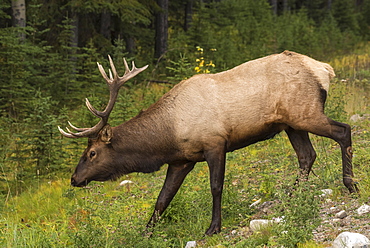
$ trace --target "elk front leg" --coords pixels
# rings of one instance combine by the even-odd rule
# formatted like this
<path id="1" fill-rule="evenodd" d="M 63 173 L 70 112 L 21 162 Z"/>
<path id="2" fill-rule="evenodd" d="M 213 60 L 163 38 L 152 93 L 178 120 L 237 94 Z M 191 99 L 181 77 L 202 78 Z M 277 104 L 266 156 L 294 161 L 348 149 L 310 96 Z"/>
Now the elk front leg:
<path id="1" fill-rule="evenodd" d="M 164 212 L 175 195 L 183 182 L 187 174 L 194 168 L 195 162 L 190 162 L 185 164 L 179 165 L 170 165 L 168 166 L 166 178 L 164 184 L 155 204 L 155 209 L 147 225 L 147 229 L 153 227 L 158 220 L 160 215 Z"/>
<path id="2" fill-rule="evenodd" d="M 212 217 L 212 221 L 210 226 L 206 232 L 206 235 L 210 235 L 221 232 L 221 202 L 224 179 L 225 169 L 226 152 L 224 146 L 222 148 L 210 151 L 205 154 L 207 163 L 209 167 L 210 173 L 210 183 L 213 200 Z"/>

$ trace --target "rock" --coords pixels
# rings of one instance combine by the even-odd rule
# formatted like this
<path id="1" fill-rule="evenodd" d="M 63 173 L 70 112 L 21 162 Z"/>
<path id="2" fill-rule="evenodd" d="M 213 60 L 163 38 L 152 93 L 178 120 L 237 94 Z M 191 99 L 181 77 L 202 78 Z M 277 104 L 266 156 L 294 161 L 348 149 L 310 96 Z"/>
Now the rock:
<path id="1" fill-rule="evenodd" d="M 267 227 L 273 223 L 274 223 L 273 221 L 264 219 L 255 219 L 257 220 L 252 220 L 250 223 L 250 230 L 254 232 L 258 231 Z"/>
<path id="2" fill-rule="evenodd" d="M 188 241 L 186 244 L 185 248 L 195 248 L 196 246 L 196 241 Z"/>
<path id="3" fill-rule="evenodd" d="M 333 194 L 333 190 L 331 189 L 322 189 L 321 191 L 324 193 L 319 196 L 323 197 L 325 196 L 332 195 Z"/>
<path id="4" fill-rule="evenodd" d="M 357 213 L 360 215 L 370 212 L 370 206 L 366 204 L 364 204 L 357 209 Z"/>
<path id="5" fill-rule="evenodd" d="M 130 192 L 130 184 L 133 184 L 133 182 L 129 180 L 123 180 L 119 185 L 118 187 L 126 187 L 127 191 Z"/>
<path id="6" fill-rule="evenodd" d="M 272 221 L 275 223 L 279 223 L 283 222 L 283 221 L 285 217 L 286 216 L 282 216 L 280 217 L 272 218 Z"/>
<path id="7" fill-rule="evenodd" d="M 341 232 L 334 241 L 332 245 L 332 248 L 369 248 L 370 246 L 370 240 L 365 236 L 361 234 L 357 233 L 345 232 Z"/>
<path id="8" fill-rule="evenodd" d="M 119 185 L 119 186 L 123 186 L 127 184 L 132 184 L 133 182 L 129 180 L 123 180 Z"/>
<path id="9" fill-rule="evenodd" d="M 347 215 L 347 214 L 345 210 L 343 210 L 341 211 L 336 214 L 335 215 L 336 218 L 342 219 L 348 216 Z"/>
<path id="10" fill-rule="evenodd" d="M 350 121 L 355 122 L 356 122 L 360 121 L 364 118 L 362 117 L 358 114 L 354 114 L 356 115 L 352 115 L 350 118 Z"/>
<path id="11" fill-rule="evenodd" d="M 264 202 L 257 208 L 261 211 L 265 213 L 268 213 L 271 208 L 273 207 L 274 203 L 274 201 L 268 201 Z"/>
<path id="12" fill-rule="evenodd" d="M 260 199 L 256 201 L 249 205 L 251 206 L 248 207 L 255 207 L 260 203 L 262 199 Z"/>

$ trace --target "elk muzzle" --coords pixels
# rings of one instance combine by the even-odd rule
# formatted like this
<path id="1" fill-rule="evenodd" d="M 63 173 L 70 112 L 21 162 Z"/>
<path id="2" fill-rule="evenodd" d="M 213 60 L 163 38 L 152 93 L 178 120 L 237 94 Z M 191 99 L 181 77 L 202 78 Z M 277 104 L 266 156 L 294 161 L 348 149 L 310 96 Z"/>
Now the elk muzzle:
<path id="1" fill-rule="evenodd" d="M 81 180 L 78 179 L 76 173 L 71 177 L 71 185 L 75 187 L 82 187 L 86 186 L 89 182 L 87 179 Z"/>

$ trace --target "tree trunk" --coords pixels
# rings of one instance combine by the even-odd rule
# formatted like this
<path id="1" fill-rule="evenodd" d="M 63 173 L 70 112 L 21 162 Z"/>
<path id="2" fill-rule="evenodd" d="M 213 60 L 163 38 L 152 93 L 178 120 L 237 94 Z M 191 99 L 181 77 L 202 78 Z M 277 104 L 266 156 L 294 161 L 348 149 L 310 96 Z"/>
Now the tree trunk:
<path id="1" fill-rule="evenodd" d="M 289 5 L 288 0 L 284 0 L 283 3 L 283 9 L 284 13 L 288 11 L 289 11 Z"/>
<path id="2" fill-rule="evenodd" d="M 124 38 L 126 45 L 126 49 L 129 55 L 130 56 L 134 56 L 136 52 L 136 45 L 134 37 L 127 35 L 125 35 Z"/>
<path id="3" fill-rule="evenodd" d="M 328 6 L 327 4 L 328 10 L 331 10 L 332 2 L 332 0 L 328 0 Z"/>
<path id="4" fill-rule="evenodd" d="M 102 34 L 106 39 L 111 40 L 111 15 L 110 11 L 107 10 L 103 10 L 101 14 L 101 21 L 100 30 L 100 34 Z"/>
<path id="5" fill-rule="evenodd" d="M 274 15 L 277 15 L 277 11 L 278 7 L 277 4 L 277 0 L 271 0 L 271 4 Z"/>
<path id="6" fill-rule="evenodd" d="M 69 49 L 71 63 L 69 64 L 70 68 L 69 67 L 70 72 L 70 76 L 69 81 L 71 81 L 66 84 L 65 90 L 65 94 L 67 95 L 71 92 L 67 92 L 71 89 L 71 85 L 67 85 L 71 82 L 76 80 L 77 72 L 77 56 L 76 56 L 78 48 L 79 38 L 79 14 L 75 11 L 72 9 L 71 25 L 71 29 L 70 44 L 70 51 Z"/>
<path id="7" fill-rule="evenodd" d="M 192 21 L 192 17 L 193 11 L 192 13 L 193 4 L 193 0 L 188 0 L 185 5 L 185 12 L 184 29 L 186 31 L 188 31 L 191 26 Z"/>
<path id="8" fill-rule="evenodd" d="M 26 9 L 25 0 L 12 0 L 12 25 L 15 27 L 19 27 L 23 28 L 26 27 Z M 23 41 L 26 37 L 24 32 L 19 32 L 19 38 Z"/>
<path id="9" fill-rule="evenodd" d="M 78 40 L 79 32 L 79 17 L 77 12 L 72 10 L 71 25 L 72 25 L 71 29 L 72 33 L 71 38 L 71 47 L 78 47 L 78 43 L 79 39 Z"/>
<path id="10" fill-rule="evenodd" d="M 26 27 L 26 9 L 25 0 L 12 0 L 12 18 L 13 26 L 16 27 Z"/>
<path id="11" fill-rule="evenodd" d="M 155 14 L 155 31 L 156 29 L 155 38 L 155 50 L 154 55 L 155 59 L 159 59 L 166 51 L 167 50 L 168 30 L 168 0 L 157 0 L 157 3 L 159 7 L 163 10 Z"/>

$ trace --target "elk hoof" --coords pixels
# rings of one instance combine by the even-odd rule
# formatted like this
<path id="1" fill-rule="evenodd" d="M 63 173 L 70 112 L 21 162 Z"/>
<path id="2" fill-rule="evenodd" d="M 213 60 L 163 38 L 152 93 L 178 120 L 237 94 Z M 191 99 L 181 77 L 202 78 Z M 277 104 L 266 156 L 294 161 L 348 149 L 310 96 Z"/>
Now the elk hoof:
<path id="1" fill-rule="evenodd" d="M 211 235 L 216 234 L 220 232 L 221 230 L 220 226 L 216 224 L 211 224 L 211 225 L 207 231 L 206 231 L 205 235 L 209 236 L 213 236 Z"/>

